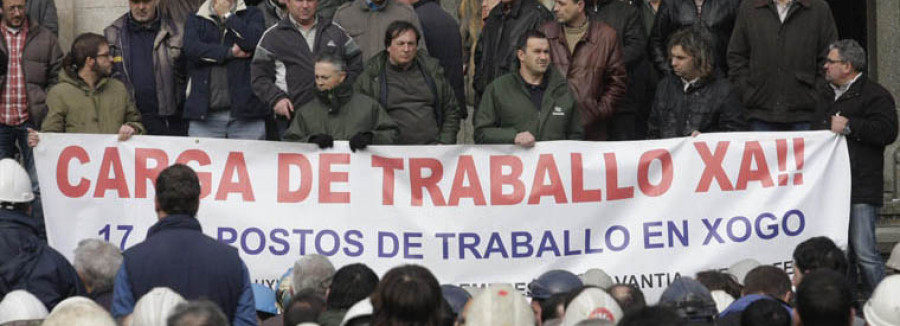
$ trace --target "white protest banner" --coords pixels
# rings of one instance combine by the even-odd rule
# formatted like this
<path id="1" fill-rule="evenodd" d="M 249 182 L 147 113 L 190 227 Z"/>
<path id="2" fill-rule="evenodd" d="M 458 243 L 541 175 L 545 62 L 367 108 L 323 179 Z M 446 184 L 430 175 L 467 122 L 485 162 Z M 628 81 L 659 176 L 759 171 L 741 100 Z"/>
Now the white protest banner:
<path id="1" fill-rule="evenodd" d="M 153 180 L 163 167 L 180 161 L 197 170 L 204 190 L 198 217 L 206 234 L 238 249 L 256 281 L 271 285 L 300 255 L 316 253 L 330 257 L 336 266 L 362 261 L 380 273 L 402 263 L 427 265 L 443 283 L 472 284 L 515 282 L 519 288 L 544 271 L 558 268 L 580 273 L 599 266 L 617 281 L 642 285 L 651 301 L 676 277 L 711 268 L 723 268 L 745 257 L 791 270 L 791 252 L 796 245 L 809 237 L 826 236 L 846 246 L 850 191 L 849 160 L 844 138 L 825 132 L 705 134 L 695 138 L 632 142 L 546 142 L 529 149 L 507 146 L 375 146 L 351 154 L 346 142 L 338 142 L 334 149 L 320 150 L 313 145 L 276 142 L 138 136 L 121 143 L 113 135 L 44 134 L 35 152 L 50 244 L 69 258 L 81 238 L 102 238 L 126 248 L 143 240 L 149 227 L 155 222 Z"/>

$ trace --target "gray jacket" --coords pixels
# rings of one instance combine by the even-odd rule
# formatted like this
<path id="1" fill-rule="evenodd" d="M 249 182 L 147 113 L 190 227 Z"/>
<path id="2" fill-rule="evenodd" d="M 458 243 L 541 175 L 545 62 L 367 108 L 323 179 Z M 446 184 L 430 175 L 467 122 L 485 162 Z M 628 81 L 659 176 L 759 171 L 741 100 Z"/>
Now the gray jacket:
<path id="1" fill-rule="evenodd" d="M 422 35 L 422 28 L 417 15 L 411 6 L 392 0 L 386 0 L 382 8 L 374 11 L 368 6 L 366 0 L 356 0 L 353 2 L 342 5 L 334 15 L 333 21 L 347 32 L 359 46 L 362 52 L 364 63 L 384 49 L 384 38 L 388 25 L 399 20 L 410 22 L 418 29 L 420 35 Z M 419 50 L 425 50 L 425 40 L 420 38 L 418 45 Z"/>
<path id="2" fill-rule="evenodd" d="M 29 20 L 35 24 L 38 24 L 52 31 L 54 35 L 58 35 L 58 30 L 59 28 L 57 10 L 54 0 L 28 0 L 26 3 L 26 11 Z"/>

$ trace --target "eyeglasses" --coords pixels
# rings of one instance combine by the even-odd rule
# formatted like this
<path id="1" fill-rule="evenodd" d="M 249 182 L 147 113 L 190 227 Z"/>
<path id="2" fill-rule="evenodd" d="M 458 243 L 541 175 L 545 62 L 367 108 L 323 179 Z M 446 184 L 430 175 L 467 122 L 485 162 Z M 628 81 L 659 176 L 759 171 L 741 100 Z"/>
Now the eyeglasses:
<path id="1" fill-rule="evenodd" d="M 844 60 L 834 60 L 827 58 L 826 57 L 825 62 L 827 64 L 829 64 L 844 63 L 848 61 Z"/>
<path id="2" fill-rule="evenodd" d="M 96 58 L 99 58 L 104 57 L 109 58 L 111 57 L 111 53 L 109 52 L 105 52 L 107 53 L 98 53 L 96 56 Z"/>

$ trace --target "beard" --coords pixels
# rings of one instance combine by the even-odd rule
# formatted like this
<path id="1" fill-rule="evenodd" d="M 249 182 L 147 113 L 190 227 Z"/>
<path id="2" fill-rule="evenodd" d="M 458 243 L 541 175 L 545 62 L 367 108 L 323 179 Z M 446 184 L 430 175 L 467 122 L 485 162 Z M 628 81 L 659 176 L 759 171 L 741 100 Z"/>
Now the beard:
<path id="1" fill-rule="evenodd" d="M 111 67 L 109 68 L 105 68 L 95 64 L 92 68 L 92 71 L 96 74 L 97 78 L 102 78 L 109 77 L 111 74 Z"/>

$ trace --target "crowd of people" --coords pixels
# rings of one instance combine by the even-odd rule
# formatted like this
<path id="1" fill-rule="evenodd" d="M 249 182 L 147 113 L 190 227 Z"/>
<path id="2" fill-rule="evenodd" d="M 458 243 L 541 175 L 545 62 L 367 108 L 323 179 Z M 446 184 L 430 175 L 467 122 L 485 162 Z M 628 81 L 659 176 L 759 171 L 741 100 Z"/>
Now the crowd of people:
<path id="1" fill-rule="evenodd" d="M 884 149 L 897 138 L 898 124 L 893 95 L 867 76 L 866 51 L 856 40 L 839 40 L 831 10 L 824 0 L 498 0 L 483 0 L 478 18 L 460 17 L 464 28 L 434 0 L 145 0 L 127 0 L 130 9 L 99 34 L 79 34 L 65 55 L 58 42 L 54 0 L 2 0 L 0 67 L 0 269 L 0 322 L 101 325 L 118 323 L 186 325 L 257 325 L 264 316 L 291 326 L 310 321 L 324 325 L 576 324 L 677 325 L 683 322 L 769 325 L 796 324 L 848 325 L 862 315 L 870 325 L 896 325 L 900 281 L 887 275 L 875 242 L 875 225 L 882 202 Z M 531 305 L 509 285 L 493 285 L 481 290 L 442 287 L 425 266 L 398 266 L 380 278 L 362 262 L 336 270 L 323 256 L 308 256 L 297 262 L 277 295 L 250 283 L 248 268 L 234 250 L 203 235 L 196 219 L 199 185 L 193 170 L 176 164 L 156 180 L 158 221 L 144 242 L 122 253 L 107 243 L 85 239 L 75 252 L 74 267 L 45 243 L 39 185 L 32 153 L 42 133 L 114 133 L 124 142 L 134 135 L 181 136 L 304 142 L 326 149 L 345 139 L 353 152 L 375 145 L 436 145 L 457 143 L 462 122 L 471 115 L 475 143 L 533 147 L 536 142 L 559 140 L 616 141 L 697 136 L 709 132 L 828 130 L 847 138 L 852 178 L 849 241 L 846 255 L 827 239 L 814 238 L 795 248 L 794 291 L 784 271 L 766 265 L 747 270 L 746 275 L 706 272 L 674 281 L 656 306 L 647 307 L 638 287 L 586 282 L 567 271 L 551 271 L 530 284 Z M 463 1 L 459 12 L 477 11 L 470 1 Z"/>

